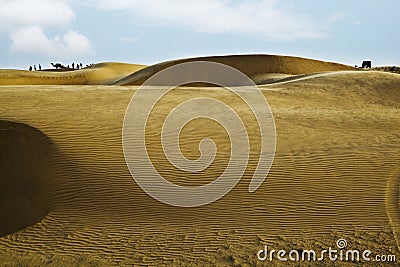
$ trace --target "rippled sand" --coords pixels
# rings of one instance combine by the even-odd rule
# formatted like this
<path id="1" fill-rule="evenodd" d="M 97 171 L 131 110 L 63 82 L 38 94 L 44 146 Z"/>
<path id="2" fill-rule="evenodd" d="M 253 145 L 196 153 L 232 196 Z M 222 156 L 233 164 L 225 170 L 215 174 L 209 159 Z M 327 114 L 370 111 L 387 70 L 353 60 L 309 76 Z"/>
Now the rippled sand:
<path id="1" fill-rule="evenodd" d="M 255 254 L 265 245 L 277 249 L 320 249 L 334 246 L 339 238 L 346 238 L 350 248 L 369 249 L 378 254 L 394 254 L 399 257 L 396 240 L 400 232 L 399 193 L 400 131 L 400 75 L 375 72 L 353 72 L 349 71 L 305 76 L 261 86 L 262 92 L 272 108 L 277 128 L 277 152 L 269 175 L 257 192 L 249 193 L 248 186 L 258 161 L 259 137 L 252 114 L 237 97 L 225 89 L 214 87 L 187 87 L 175 89 L 158 103 L 150 118 L 147 143 L 150 156 L 157 169 L 175 184 L 196 186 L 210 182 L 222 172 L 227 164 L 230 151 L 229 139 L 223 128 L 211 121 L 199 119 L 187 125 L 181 133 L 181 148 L 184 155 L 192 159 L 199 157 L 198 145 L 201 138 L 210 137 L 217 144 L 218 152 L 215 162 L 204 172 L 188 175 L 171 167 L 161 150 L 160 131 L 164 118 L 176 105 L 194 97 L 212 97 L 229 104 L 239 115 L 249 130 L 251 145 L 250 160 L 244 176 L 239 183 L 227 196 L 209 205 L 196 208 L 179 208 L 166 205 L 150 197 L 134 182 L 125 163 L 121 138 L 125 110 L 138 87 L 99 86 L 0 86 L 0 109 L 1 183 L 2 197 L 0 202 L 1 214 L 8 214 L 0 219 L 0 261 L 11 265 L 54 266 L 80 264 L 84 266 L 113 265 L 188 265 L 251 266 L 261 264 Z M 149 97 L 156 91 L 148 90 Z"/>

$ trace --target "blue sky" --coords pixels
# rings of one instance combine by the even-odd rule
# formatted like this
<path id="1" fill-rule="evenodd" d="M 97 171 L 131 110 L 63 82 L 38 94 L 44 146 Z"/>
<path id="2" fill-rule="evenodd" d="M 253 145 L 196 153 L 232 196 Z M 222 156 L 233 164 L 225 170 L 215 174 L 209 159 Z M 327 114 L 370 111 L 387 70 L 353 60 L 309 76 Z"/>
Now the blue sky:
<path id="1" fill-rule="evenodd" d="M 298 1 L 294 0 L 204 0 L 200 1 L 182 0 L 68 0 L 0 0 L 0 68 L 26 68 L 30 65 L 41 63 L 44 67 L 48 67 L 50 62 L 60 62 L 67 65 L 73 62 L 93 63 L 108 61 L 148 64 L 184 57 L 252 53 L 291 55 L 344 63 L 349 65 L 360 64 L 363 59 L 371 59 L 375 65 L 400 65 L 399 33 L 400 21 L 397 17 L 400 7 L 400 2 L 393 0 L 369 1 L 356 0 L 352 1 L 336 0 L 329 1 L 311 0 Z"/>

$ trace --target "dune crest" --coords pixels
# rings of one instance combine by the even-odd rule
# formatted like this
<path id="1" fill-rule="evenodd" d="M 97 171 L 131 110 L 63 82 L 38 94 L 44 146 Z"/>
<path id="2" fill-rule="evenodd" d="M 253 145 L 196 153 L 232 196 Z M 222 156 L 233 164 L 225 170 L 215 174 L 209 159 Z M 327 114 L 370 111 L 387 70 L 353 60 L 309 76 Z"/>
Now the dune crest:
<path id="1" fill-rule="evenodd" d="M 400 250 L 400 215 L 399 192 L 400 187 L 399 185 L 400 179 L 400 168 L 394 172 L 392 176 L 389 179 L 386 190 L 386 207 L 390 222 L 393 228 L 393 232 L 396 240 L 398 249 Z"/>
<path id="2" fill-rule="evenodd" d="M 228 65 L 242 72 L 258 83 L 262 83 L 267 81 L 279 79 L 283 75 L 294 75 L 307 74 L 319 72 L 350 70 L 356 70 L 356 68 L 341 64 L 297 57 L 270 55 L 234 55 L 230 56 L 218 56 L 191 58 L 169 61 L 150 66 L 142 69 L 114 83 L 116 85 L 139 85 L 156 73 L 166 68 L 182 63 L 197 61 L 210 61 Z"/>
<path id="3" fill-rule="evenodd" d="M 119 63 L 114 63 L 110 62 L 108 63 L 102 63 L 96 64 L 90 67 L 79 70 L 61 72 L 57 71 L 35 71 L 13 70 L 0 70 L 0 85 L 106 85 L 110 83 L 113 83 L 118 80 L 145 67 L 144 65 Z"/>

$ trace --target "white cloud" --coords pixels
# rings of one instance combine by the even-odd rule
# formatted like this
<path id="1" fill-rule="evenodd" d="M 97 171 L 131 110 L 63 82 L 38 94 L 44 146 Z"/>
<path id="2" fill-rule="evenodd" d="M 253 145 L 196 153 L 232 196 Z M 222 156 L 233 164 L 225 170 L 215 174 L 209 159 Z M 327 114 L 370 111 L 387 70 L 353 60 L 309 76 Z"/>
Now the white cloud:
<path id="1" fill-rule="evenodd" d="M 276 0 L 244 0 L 240 1 L 224 0 L 205 0 L 201 1 L 179 0 L 121 0 L 117 1 L 111 0 L 86 0 L 85 4 L 102 9 L 132 14 L 132 21 L 138 24 L 163 25 L 164 26 L 181 27 L 200 32 L 215 33 L 236 33 L 250 35 L 267 40 L 289 40 L 307 38 L 319 38 L 323 35 L 318 26 L 305 15 L 294 13 L 278 7 Z"/>
<path id="2" fill-rule="evenodd" d="M 0 31 L 9 32 L 21 27 L 36 25 L 43 27 L 50 26 L 62 26 L 69 23 L 75 19 L 75 15 L 73 11 L 69 6 L 67 1 L 61 0 L 0 0 Z"/>
<path id="3" fill-rule="evenodd" d="M 41 27 L 37 26 L 30 26 L 28 27 L 21 28 L 13 32 L 10 36 L 12 41 L 11 50 L 14 53 L 31 53 L 60 58 L 67 58 L 69 57 L 83 55 L 91 53 L 92 49 L 90 42 L 86 37 L 74 31 L 70 30 L 61 37 L 59 35 L 52 38 L 48 38 Z"/>
<path id="4" fill-rule="evenodd" d="M 66 30 L 76 17 L 67 0 L 0 0 L 0 32 L 5 32 L 9 35 L 11 42 L 10 50 L 15 53 L 23 53 L 36 54 L 61 58 L 66 57 L 89 54 L 92 50 L 90 42 L 86 37 L 72 30 Z M 47 28 L 54 28 L 63 29 L 62 37 L 56 36 L 52 38 L 47 37 L 43 30 Z"/>

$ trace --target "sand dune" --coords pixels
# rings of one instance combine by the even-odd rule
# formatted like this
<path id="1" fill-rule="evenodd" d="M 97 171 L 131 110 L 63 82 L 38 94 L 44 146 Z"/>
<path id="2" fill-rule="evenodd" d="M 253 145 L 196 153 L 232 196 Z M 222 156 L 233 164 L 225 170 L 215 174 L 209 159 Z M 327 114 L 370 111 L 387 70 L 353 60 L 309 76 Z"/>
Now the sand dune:
<path id="1" fill-rule="evenodd" d="M 333 71 L 348 70 L 357 70 L 353 67 L 341 64 L 296 57 L 268 55 L 235 55 L 233 56 L 222 56 L 206 57 L 183 59 L 165 62 L 150 66 L 121 79 L 114 84 L 117 85 L 139 85 L 141 84 L 150 77 L 161 70 L 177 64 L 195 61 L 210 61 L 225 64 L 235 68 L 242 72 L 254 80 L 257 84 L 269 82 L 271 78 L 274 80 L 278 78 L 283 74 L 292 75 L 309 74 L 309 73 Z M 277 76 L 271 75 L 272 74 L 277 74 Z"/>
<path id="2" fill-rule="evenodd" d="M 137 88 L 113 86 L 6 86 L 0 87 L 0 120 L 18 122 L 23 124 L 0 123 L 1 137 L 6 136 L 1 143 L 2 158 L 12 155 L 7 161 L 1 161 L 1 189 L 15 199 L 20 194 L 19 179 L 38 186 L 29 199 L 40 199 L 40 202 L 23 201 L 16 203 L 2 200 L 0 214 L 8 214 L 6 220 L 1 220 L 0 231 L 3 235 L 31 225 L 23 230 L 4 236 L 0 240 L 0 261 L 41 266 L 79 263 L 97 266 L 144 264 L 143 265 L 211 265 L 216 266 L 259 265 L 255 253 L 266 244 L 277 249 L 319 249 L 334 246 L 338 238 L 345 238 L 352 248 L 369 249 L 375 253 L 400 255 L 396 249 L 400 220 L 398 197 L 400 150 L 400 76 L 386 73 L 345 71 L 333 73 L 292 77 L 280 82 L 262 86 L 262 91 L 273 109 L 277 130 L 277 154 L 270 174 L 260 189 L 253 193 L 248 193 L 248 185 L 257 163 L 259 142 L 259 134 L 253 124 L 254 118 L 250 112 L 236 96 L 221 88 L 182 87 L 174 90 L 157 104 L 150 118 L 148 147 L 153 163 L 169 180 L 182 185 L 197 185 L 210 182 L 225 168 L 230 151 L 228 138 L 222 127 L 209 121 L 197 120 L 186 126 L 181 133 L 182 152 L 191 159 L 199 157 L 198 144 L 203 137 L 211 137 L 218 146 L 217 159 L 210 168 L 195 175 L 188 175 L 172 168 L 162 153 L 159 133 L 165 116 L 178 104 L 194 97 L 212 97 L 227 103 L 236 110 L 248 128 L 252 144 L 248 168 L 239 184 L 227 196 L 208 206 L 187 209 L 168 206 L 153 199 L 141 190 L 131 177 L 124 160 L 121 142 L 121 132 L 126 107 Z M 348 68 L 343 66 L 304 60 L 308 70 L 292 69 L 289 74 Z M 156 70 L 177 62 L 170 62 L 144 69 L 118 84 L 135 83 L 142 80 Z M 51 147 L 50 155 L 39 157 L 30 156 L 37 146 L 41 148 Z M 253 67 L 266 61 L 248 57 L 246 63 Z M 32 215 L 23 214 L 24 220 L 13 212 L 17 210 L 32 210 Z M 295 67 L 299 62 L 289 57 L 281 59 Z M 243 64 L 242 71 L 259 75 Z M 46 214 L 42 211 L 49 212 L 42 221 L 34 224 Z M 285 74 L 290 69 L 278 69 Z M 9 143 L 14 146 L 3 150 Z M 31 143 L 27 148 L 21 145 Z"/>
<path id="3" fill-rule="evenodd" d="M 375 67 L 371 70 L 382 71 L 387 72 L 400 74 L 400 67 L 398 66 L 378 66 L 380 67 Z"/>
<path id="4" fill-rule="evenodd" d="M 117 63 L 99 63 L 101 64 L 96 64 L 89 68 L 86 68 L 79 70 L 65 72 L 47 71 L 35 71 L 9 70 L 0 70 L 0 85 L 105 85 L 116 81 L 132 73 L 145 67 L 144 65 Z"/>
<path id="5" fill-rule="evenodd" d="M 217 62 L 231 66 L 241 71 L 247 75 L 258 84 L 263 84 L 272 82 L 294 75 L 307 74 L 319 72 L 346 70 L 356 70 L 353 67 L 340 64 L 296 57 L 267 55 L 236 55 L 234 56 L 229 56 L 207 57 L 184 59 L 165 62 L 154 65 L 148 67 L 143 65 L 120 63 L 102 63 L 96 64 L 89 68 L 78 70 L 65 72 L 53 71 L 37 71 L 33 72 L 18 70 L 0 70 L 0 85 L 107 85 L 111 84 L 118 85 L 140 85 L 151 76 L 157 72 L 168 67 L 181 63 L 199 60 Z M 198 85 L 204 86 L 207 84 L 199 84 Z"/>

